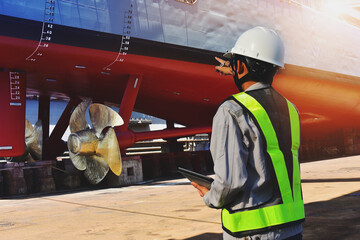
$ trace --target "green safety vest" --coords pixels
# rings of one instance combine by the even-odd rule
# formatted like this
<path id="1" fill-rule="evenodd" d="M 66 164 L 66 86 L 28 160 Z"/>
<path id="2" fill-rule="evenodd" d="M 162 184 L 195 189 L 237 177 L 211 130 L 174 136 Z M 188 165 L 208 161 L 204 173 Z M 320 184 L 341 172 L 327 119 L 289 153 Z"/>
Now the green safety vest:
<path id="1" fill-rule="evenodd" d="M 273 126 L 267 113 L 257 100 L 245 92 L 238 93 L 232 96 L 243 105 L 253 116 L 257 122 L 264 136 L 266 142 L 267 152 L 271 159 L 274 168 L 282 199 L 282 203 L 276 205 L 265 207 L 261 207 L 257 209 L 240 211 L 231 213 L 225 208 L 222 211 L 222 222 L 224 230 L 234 236 L 240 236 L 244 233 L 248 232 L 265 230 L 269 228 L 285 224 L 302 220 L 305 218 L 304 204 L 302 197 L 301 188 L 300 169 L 298 159 L 298 151 L 300 143 L 300 133 L 299 116 L 295 107 L 287 100 L 290 118 L 291 135 L 292 141 L 291 150 L 293 157 L 293 187 L 291 188 L 283 153 L 279 148 L 278 140 Z"/>

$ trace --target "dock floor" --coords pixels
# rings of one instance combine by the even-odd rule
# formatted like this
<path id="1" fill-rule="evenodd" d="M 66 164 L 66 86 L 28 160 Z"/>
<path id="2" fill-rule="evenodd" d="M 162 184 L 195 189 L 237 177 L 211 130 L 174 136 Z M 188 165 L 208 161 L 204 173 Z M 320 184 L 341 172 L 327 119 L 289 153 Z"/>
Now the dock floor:
<path id="1" fill-rule="evenodd" d="M 75 192 L 63 194 L 39 195 L 6 199 L 0 199 L 0 240 L 8 240 L 77 239 L 75 240 L 108 239 L 135 240 L 178 240 L 182 239 L 193 240 L 222 240 L 222 233 L 220 217 L 220 211 L 206 207 L 196 191 L 185 178 L 173 180 L 151 182 L 127 187 Z M 304 239 L 360 239 L 360 156 L 356 156 L 301 164 L 302 179 L 306 213 L 306 221 L 304 225 Z"/>

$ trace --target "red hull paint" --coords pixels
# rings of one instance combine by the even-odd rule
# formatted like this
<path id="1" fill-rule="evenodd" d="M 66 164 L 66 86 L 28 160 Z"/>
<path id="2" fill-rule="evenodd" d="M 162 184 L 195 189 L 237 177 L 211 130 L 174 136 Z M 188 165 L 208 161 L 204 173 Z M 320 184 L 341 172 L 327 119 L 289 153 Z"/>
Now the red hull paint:
<path id="1" fill-rule="evenodd" d="M 24 71 L 27 75 L 27 93 L 66 97 L 88 97 L 98 101 L 120 104 L 129 75 L 142 75 L 142 81 L 135 105 L 135 110 L 192 127 L 210 127 L 218 105 L 227 97 L 237 92 L 235 85 L 231 77 L 218 75 L 214 70 L 214 66 L 168 59 L 127 54 L 124 62 L 118 62 L 113 65 L 110 74 L 102 74 L 104 68 L 116 58 L 117 53 L 55 44 L 51 44 L 45 53 L 35 63 L 25 60 L 33 51 L 38 43 L 34 41 L 5 37 L 0 37 L 0 67 Z M 294 72 L 286 70 L 280 72 L 275 79 L 273 86 L 297 106 L 300 112 L 303 139 L 313 139 L 326 138 L 337 131 L 347 129 L 360 129 L 359 121 L 360 117 L 360 78 L 337 74 L 321 73 L 317 75 L 310 75 L 306 73 L 310 69 L 304 69 Z M 77 64 L 87 68 L 76 68 Z M 57 81 L 45 81 L 52 78 Z M 348 77 L 353 81 L 348 83 Z"/>
<path id="2" fill-rule="evenodd" d="M 15 72 L 0 72 L 0 107 L 1 111 L 0 124 L 0 156 L 6 157 L 19 156 L 24 153 L 25 133 L 25 107 L 26 103 L 25 86 L 25 78 L 23 74 L 19 74 Z"/>
<path id="3" fill-rule="evenodd" d="M 326 80 L 313 78 L 305 78 L 286 75 L 278 75 L 274 84 L 274 88 L 285 95 L 291 101 L 297 105 L 300 114 L 303 138 L 309 138 L 320 137 L 327 134 L 335 132 L 340 129 L 360 129 L 360 85 L 343 82 L 332 81 L 333 79 Z"/>

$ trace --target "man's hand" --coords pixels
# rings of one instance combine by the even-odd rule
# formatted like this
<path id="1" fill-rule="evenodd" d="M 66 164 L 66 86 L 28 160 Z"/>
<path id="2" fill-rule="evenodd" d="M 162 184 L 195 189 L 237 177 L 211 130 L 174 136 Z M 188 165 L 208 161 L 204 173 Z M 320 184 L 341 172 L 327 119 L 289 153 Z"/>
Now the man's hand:
<path id="1" fill-rule="evenodd" d="M 215 70 L 221 74 L 219 75 L 232 75 L 232 70 L 230 66 L 230 62 L 217 57 L 214 58 L 220 63 L 220 65 L 215 67 Z"/>
<path id="2" fill-rule="evenodd" d="M 209 189 L 198 184 L 194 182 L 191 182 L 191 186 L 192 184 L 198 191 L 201 197 L 203 197 L 209 190 Z"/>

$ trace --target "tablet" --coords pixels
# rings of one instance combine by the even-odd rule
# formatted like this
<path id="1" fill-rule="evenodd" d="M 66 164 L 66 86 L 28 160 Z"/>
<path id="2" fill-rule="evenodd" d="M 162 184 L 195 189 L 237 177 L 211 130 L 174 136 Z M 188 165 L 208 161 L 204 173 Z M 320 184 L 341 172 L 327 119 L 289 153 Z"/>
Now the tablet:
<path id="1" fill-rule="evenodd" d="M 214 180 L 213 178 L 197 173 L 184 168 L 178 167 L 178 172 L 179 172 L 184 176 L 190 180 L 192 182 L 196 182 L 196 183 L 209 189 L 211 188 L 211 184 Z"/>

